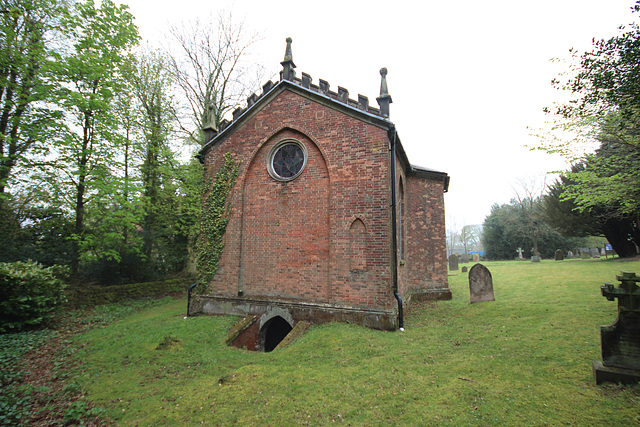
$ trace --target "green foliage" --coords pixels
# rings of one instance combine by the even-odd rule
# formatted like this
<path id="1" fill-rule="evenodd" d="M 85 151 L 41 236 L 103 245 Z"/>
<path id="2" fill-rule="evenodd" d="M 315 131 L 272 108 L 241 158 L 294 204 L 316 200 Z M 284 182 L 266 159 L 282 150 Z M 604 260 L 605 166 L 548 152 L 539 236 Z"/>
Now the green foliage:
<path id="1" fill-rule="evenodd" d="M 554 128 L 550 136 L 543 138 L 540 149 L 563 155 L 572 163 L 572 170 L 565 172 L 561 184 L 557 185 L 552 208 L 558 211 L 570 207 L 580 213 L 566 216 L 573 229 L 592 227 L 592 233 L 603 233 L 621 256 L 638 255 L 634 245 L 640 244 L 640 233 L 637 226 L 640 222 L 640 118 L 640 24 L 634 22 L 626 27 L 622 26 L 620 35 L 604 40 L 594 40 L 593 50 L 581 54 L 573 52 L 576 63 L 566 81 L 553 81 L 557 87 L 571 92 L 571 101 L 557 106 L 554 112 L 556 116 Z M 640 10 L 640 0 L 632 7 L 636 15 Z M 574 219 L 585 220 L 583 225 L 576 228 Z"/>
<path id="2" fill-rule="evenodd" d="M 636 135 L 638 131 L 631 126 L 617 114 L 610 114 L 601 120 L 598 134 L 596 138 L 600 145 L 593 154 L 588 154 L 574 169 L 563 174 L 568 178 L 565 183 L 562 195 L 563 200 L 572 200 L 579 212 L 596 207 L 606 215 L 605 219 L 612 218 L 621 219 L 635 216 L 640 214 L 640 144 Z"/>
<path id="3" fill-rule="evenodd" d="M 20 201 L 18 197 L 5 198 L 4 204 L 0 205 L 0 249 L 0 262 L 9 262 L 33 260 L 46 266 L 68 264 L 71 250 L 70 243 L 66 237 L 71 233 L 72 225 L 67 215 L 61 209 L 51 206 L 32 205 L 25 201 Z"/>
<path id="4" fill-rule="evenodd" d="M 116 137 L 120 123 L 114 111 L 114 94 L 123 88 L 120 70 L 126 56 L 138 41 L 138 31 L 126 6 L 116 6 L 111 0 L 103 0 L 98 8 L 92 0 L 81 3 L 74 3 L 74 9 L 63 20 L 64 25 L 70 29 L 70 51 L 60 57 L 57 63 L 56 76 L 62 83 L 58 92 L 59 106 L 67 111 L 69 120 L 64 133 L 56 142 L 57 160 L 46 171 L 44 181 L 53 187 L 53 193 L 67 197 L 60 200 L 75 216 L 72 244 L 71 268 L 74 275 L 78 273 L 80 260 L 95 244 L 96 238 L 109 238 L 109 234 L 89 234 L 86 229 L 88 209 L 94 204 L 102 204 L 99 214 L 117 211 L 117 203 L 110 195 L 119 193 L 119 180 L 115 171 L 118 165 L 118 152 L 121 147 L 120 139 Z"/>
<path id="5" fill-rule="evenodd" d="M 60 278 L 62 271 L 55 267 L 44 268 L 35 262 L 0 263 L 0 333 L 21 331 L 42 324 L 56 307 L 65 301 L 64 290 L 66 286 Z"/>
<path id="6" fill-rule="evenodd" d="M 60 35 L 60 17 L 66 13 L 66 2 L 59 0 L 3 0 L 0 7 L 0 204 L 13 173 L 21 163 L 29 163 L 30 155 L 47 153 L 47 145 L 53 129 L 57 126 L 60 112 L 46 106 L 45 102 L 51 100 L 51 88 L 54 84 L 49 73 L 55 48 L 60 48 L 52 41 Z"/>
<path id="7" fill-rule="evenodd" d="M 199 251 L 197 259 L 197 270 L 199 277 L 199 282 L 205 284 L 211 281 L 217 270 L 220 257 L 224 247 L 224 236 L 229 219 L 230 208 L 227 204 L 227 199 L 235 183 L 239 167 L 230 153 L 225 153 L 224 161 L 216 173 L 215 179 L 211 184 L 204 199 L 201 225 L 202 235 L 199 245 Z"/>
<path id="8" fill-rule="evenodd" d="M 0 334 L 0 425 L 8 426 L 19 425 L 24 425 L 23 421 L 29 413 L 29 398 L 19 391 L 19 382 L 22 372 L 20 363 L 25 353 L 31 350 L 37 346 L 50 336 L 50 331 L 38 331 L 34 332 L 26 332 L 11 334 Z"/>
<path id="9" fill-rule="evenodd" d="M 592 204 L 579 206 L 576 199 L 567 195 L 575 192 L 577 184 L 574 179 L 582 174 L 585 169 L 586 165 L 582 163 L 573 166 L 571 173 L 566 173 L 558 179 L 556 183 L 550 187 L 549 192 L 545 197 L 544 203 L 545 207 L 545 220 L 555 229 L 567 236 L 604 236 L 619 256 L 624 257 L 636 256 L 637 252 L 633 241 L 640 242 L 640 233 L 638 229 L 637 222 L 633 216 L 621 215 L 615 203 L 608 203 Z M 634 186 L 635 182 L 629 182 L 628 186 Z"/>
<path id="10" fill-rule="evenodd" d="M 529 233 L 531 229 L 526 217 L 515 200 L 509 204 L 493 205 L 490 214 L 485 220 L 483 227 L 482 241 L 486 254 L 486 258 L 492 260 L 503 260 L 517 258 L 517 248 L 522 247 L 525 257 L 534 255 L 534 243 Z M 565 251 L 574 250 L 579 240 L 566 238 L 546 225 L 545 219 L 541 217 L 535 221 L 542 223 L 537 225 L 539 232 L 537 236 L 538 252 L 542 258 L 552 258 L 556 250 L 560 248 Z"/>

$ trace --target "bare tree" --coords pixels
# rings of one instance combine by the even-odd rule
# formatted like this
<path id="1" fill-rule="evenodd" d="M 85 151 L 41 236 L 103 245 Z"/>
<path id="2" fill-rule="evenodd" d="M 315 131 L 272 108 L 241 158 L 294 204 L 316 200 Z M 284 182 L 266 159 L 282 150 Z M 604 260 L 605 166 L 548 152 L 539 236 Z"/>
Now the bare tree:
<path id="1" fill-rule="evenodd" d="M 457 225 L 454 219 L 450 217 L 447 221 L 448 227 L 446 231 L 446 235 L 447 253 L 449 255 L 455 252 L 455 249 L 459 241 L 460 235 L 457 230 Z"/>
<path id="2" fill-rule="evenodd" d="M 204 22 L 197 20 L 185 23 L 180 27 L 172 27 L 170 31 L 177 44 L 177 52 L 170 54 L 170 63 L 177 84 L 182 90 L 189 112 L 187 117 L 181 117 L 180 128 L 188 134 L 191 140 L 203 144 L 203 136 L 201 130 L 205 125 L 211 125 L 217 129 L 224 116 L 238 106 L 257 88 L 263 74 L 258 67 L 248 61 L 250 49 L 259 39 L 255 34 L 248 34 L 244 27 L 244 22 L 235 22 L 231 12 L 221 12 L 215 20 L 211 19 Z"/>
<path id="3" fill-rule="evenodd" d="M 521 237 L 529 238 L 533 243 L 533 248 L 532 252 L 534 256 L 540 256 L 538 249 L 538 242 L 540 238 L 544 233 L 549 231 L 549 227 L 544 219 L 543 204 L 543 196 L 547 190 L 547 187 L 545 178 L 533 178 L 528 181 L 523 179 L 519 180 L 520 188 L 515 190 L 515 196 L 512 200 L 513 205 L 517 207 L 519 217 L 517 223 L 515 223 L 517 232 Z"/>
<path id="4" fill-rule="evenodd" d="M 477 246 L 480 241 L 480 239 L 482 228 L 480 225 L 464 225 L 459 234 L 459 239 L 462 244 L 464 248 L 464 252 L 468 254 L 469 250 L 474 247 Z"/>

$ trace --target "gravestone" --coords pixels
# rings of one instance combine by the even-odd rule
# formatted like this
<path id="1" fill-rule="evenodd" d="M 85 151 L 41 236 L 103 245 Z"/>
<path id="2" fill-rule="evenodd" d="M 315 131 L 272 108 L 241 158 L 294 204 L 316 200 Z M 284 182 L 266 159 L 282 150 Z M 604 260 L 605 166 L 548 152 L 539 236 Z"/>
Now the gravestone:
<path id="1" fill-rule="evenodd" d="M 567 254 L 566 258 L 569 259 L 573 259 L 574 257 L 574 255 L 572 251 L 568 251 Z"/>
<path id="2" fill-rule="evenodd" d="M 473 303 L 487 301 L 495 301 L 494 297 L 492 277 L 490 272 L 483 264 L 474 264 L 469 271 L 470 303 Z"/>
<path id="3" fill-rule="evenodd" d="M 555 260 L 558 261 L 564 260 L 565 254 L 564 256 L 564 251 L 560 249 L 557 249 L 555 253 Z"/>
<path id="4" fill-rule="evenodd" d="M 631 272 L 624 272 L 616 278 L 622 283 L 616 287 L 608 282 L 601 288 L 602 295 L 612 302 L 618 297 L 618 319 L 611 325 L 601 327 L 601 339 L 602 361 L 593 361 L 593 373 L 597 384 L 604 382 L 625 383 L 629 384 L 640 382 L 640 321 L 640 289 L 637 285 L 640 281 L 640 277 Z"/>
<path id="5" fill-rule="evenodd" d="M 524 260 L 523 254 L 523 250 L 520 246 L 516 251 L 518 254 L 518 260 Z"/>
<path id="6" fill-rule="evenodd" d="M 591 258 L 590 251 L 589 253 L 588 249 L 581 249 L 580 251 L 581 259 L 589 259 Z"/>
<path id="7" fill-rule="evenodd" d="M 458 258 L 457 254 L 451 254 L 449 257 L 449 270 L 458 270 Z"/>
<path id="8" fill-rule="evenodd" d="M 600 258 L 600 252 L 598 248 L 591 248 L 590 251 L 591 257 L 594 258 Z"/>
<path id="9" fill-rule="evenodd" d="M 469 258 L 467 253 L 463 253 L 465 254 L 462 254 L 460 261 L 463 264 L 465 264 L 469 262 Z"/>
<path id="10" fill-rule="evenodd" d="M 473 262 L 479 262 L 480 257 L 478 253 L 474 253 L 473 256 Z"/>
<path id="11" fill-rule="evenodd" d="M 463 273 L 466 273 L 468 270 L 466 266 L 464 266 L 461 268 L 461 272 Z"/>

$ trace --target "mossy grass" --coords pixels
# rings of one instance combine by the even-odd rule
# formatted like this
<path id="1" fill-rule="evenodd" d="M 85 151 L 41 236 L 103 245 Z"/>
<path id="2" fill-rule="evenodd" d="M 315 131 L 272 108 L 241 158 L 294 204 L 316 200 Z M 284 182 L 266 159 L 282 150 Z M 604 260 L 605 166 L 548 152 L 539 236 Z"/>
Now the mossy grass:
<path id="1" fill-rule="evenodd" d="M 591 368 L 592 361 L 600 358 L 599 326 L 615 321 L 618 304 L 602 298 L 599 287 L 606 282 L 614 282 L 619 271 L 640 271 L 640 261 L 583 260 L 545 261 L 540 263 L 520 262 L 486 262 L 493 276 L 496 301 L 470 304 L 466 272 L 449 276 L 454 300 L 411 305 L 405 318 L 406 332 L 384 332 L 346 324 L 316 325 L 290 345 L 269 353 L 249 352 L 224 345 L 225 335 L 238 319 L 226 316 L 185 318 L 186 300 L 167 300 L 164 304 L 130 315 L 106 327 L 94 329 L 77 337 L 78 355 L 84 362 L 78 379 L 88 392 L 88 399 L 122 425 L 228 425 L 320 425 L 338 423 L 354 425 L 631 425 L 640 422 L 640 386 L 595 385 Z M 166 340 L 179 340 L 179 345 L 156 350 Z"/>

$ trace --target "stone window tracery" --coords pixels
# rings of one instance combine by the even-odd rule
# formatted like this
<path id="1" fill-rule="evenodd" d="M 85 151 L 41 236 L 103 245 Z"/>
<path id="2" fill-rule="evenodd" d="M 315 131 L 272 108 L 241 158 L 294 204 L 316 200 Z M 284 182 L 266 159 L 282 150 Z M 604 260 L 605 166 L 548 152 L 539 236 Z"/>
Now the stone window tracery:
<path id="1" fill-rule="evenodd" d="M 270 175 L 275 179 L 279 181 L 289 181 L 298 177 L 305 168 L 307 159 L 307 151 L 305 146 L 297 140 L 290 139 L 279 142 L 271 149 L 269 154 L 267 167 Z"/>

